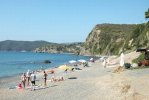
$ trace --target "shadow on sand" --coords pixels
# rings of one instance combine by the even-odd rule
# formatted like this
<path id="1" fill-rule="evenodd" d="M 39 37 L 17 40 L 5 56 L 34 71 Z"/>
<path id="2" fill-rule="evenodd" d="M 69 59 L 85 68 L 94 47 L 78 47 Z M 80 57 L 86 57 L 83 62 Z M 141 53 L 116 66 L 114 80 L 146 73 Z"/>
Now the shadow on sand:
<path id="1" fill-rule="evenodd" d="M 77 77 L 69 77 L 71 78 L 67 78 L 70 79 L 77 79 Z"/>

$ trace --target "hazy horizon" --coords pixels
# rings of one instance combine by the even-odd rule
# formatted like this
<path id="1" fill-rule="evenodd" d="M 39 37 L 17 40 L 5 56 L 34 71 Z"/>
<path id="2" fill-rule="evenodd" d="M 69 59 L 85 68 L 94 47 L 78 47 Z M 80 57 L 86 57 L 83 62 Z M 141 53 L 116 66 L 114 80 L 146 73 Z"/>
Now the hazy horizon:
<path id="1" fill-rule="evenodd" d="M 25 42 L 35 42 L 40 41 L 52 43 L 63 44 L 67 44 L 71 43 L 69 44 L 74 43 L 85 43 L 83 42 L 62 42 L 60 43 L 47 41 L 45 40 L 0 40 L 0 42 L 9 41 L 15 41 L 20 42 L 18 41 Z"/>

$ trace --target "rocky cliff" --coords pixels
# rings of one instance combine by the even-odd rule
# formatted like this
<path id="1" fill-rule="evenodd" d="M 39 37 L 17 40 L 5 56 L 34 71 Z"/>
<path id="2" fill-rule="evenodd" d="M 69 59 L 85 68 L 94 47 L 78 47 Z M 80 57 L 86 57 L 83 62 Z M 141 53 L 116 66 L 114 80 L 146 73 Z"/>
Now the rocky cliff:
<path id="1" fill-rule="evenodd" d="M 99 24 L 95 26 L 89 34 L 84 44 L 84 48 L 81 52 L 80 54 L 84 54 L 97 55 L 105 54 L 109 55 L 114 54 L 119 54 L 122 52 L 127 52 L 132 51 L 139 47 L 145 47 L 149 46 L 149 23 L 145 23 L 147 24 L 137 24 L 139 25 L 133 24 Z"/>

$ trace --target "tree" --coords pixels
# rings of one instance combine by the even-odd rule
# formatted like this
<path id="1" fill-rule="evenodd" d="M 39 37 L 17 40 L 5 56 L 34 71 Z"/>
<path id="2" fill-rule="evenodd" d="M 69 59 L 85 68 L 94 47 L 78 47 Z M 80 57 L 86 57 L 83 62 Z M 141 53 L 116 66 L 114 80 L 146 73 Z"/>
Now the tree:
<path id="1" fill-rule="evenodd" d="M 149 18 L 149 8 L 148 11 L 145 12 L 145 18 Z"/>

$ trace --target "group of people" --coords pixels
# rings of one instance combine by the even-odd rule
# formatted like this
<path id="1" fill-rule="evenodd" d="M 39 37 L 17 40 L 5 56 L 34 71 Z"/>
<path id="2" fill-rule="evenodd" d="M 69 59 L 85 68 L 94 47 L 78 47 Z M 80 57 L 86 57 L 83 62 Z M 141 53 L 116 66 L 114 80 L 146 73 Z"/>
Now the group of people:
<path id="1" fill-rule="evenodd" d="M 36 74 L 35 75 L 34 71 L 30 72 L 29 69 L 27 72 L 22 74 L 21 79 L 22 85 L 23 83 L 23 88 L 25 88 L 27 84 L 27 86 L 29 86 L 31 82 L 31 89 L 34 90 L 35 90 Z M 44 82 L 45 87 L 46 86 L 47 76 L 48 76 L 46 72 L 44 71 L 43 70 L 43 74 L 44 78 L 43 76 Z"/>

